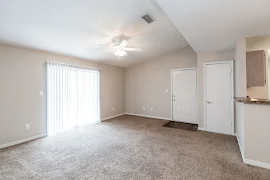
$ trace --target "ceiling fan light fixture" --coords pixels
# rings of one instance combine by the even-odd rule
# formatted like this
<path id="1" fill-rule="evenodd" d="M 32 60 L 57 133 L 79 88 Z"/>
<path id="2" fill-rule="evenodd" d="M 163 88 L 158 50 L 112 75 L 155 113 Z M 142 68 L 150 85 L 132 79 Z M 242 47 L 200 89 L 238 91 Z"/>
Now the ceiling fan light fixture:
<path id="1" fill-rule="evenodd" d="M 120 49 L 113 52 L 117 57 L 122 57 L 127 55 L 126 51 Z"/>
<path id="2" fill-rule="evenodd" d="M 123 40 L 120 45 L 122 47 L 126 47 L 127 45 L 127 41 L 125 40 Z"/>

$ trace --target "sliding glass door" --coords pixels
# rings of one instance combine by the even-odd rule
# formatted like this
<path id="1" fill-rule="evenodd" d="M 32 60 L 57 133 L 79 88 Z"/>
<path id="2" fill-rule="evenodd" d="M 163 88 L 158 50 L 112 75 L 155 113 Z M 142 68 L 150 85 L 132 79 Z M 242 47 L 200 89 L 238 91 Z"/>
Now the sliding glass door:
<path id="1" fill-rule="evenodd" d="M 86 68 L 82 67 L 77 67 L 69 65 L 50 62 L 48 62 L 47 67 L 47 131 L 48 135 L 52 135 L 69 130 L 70 129 L 77 126 L 96 123 L 100 121 L 100 71 Z"/>

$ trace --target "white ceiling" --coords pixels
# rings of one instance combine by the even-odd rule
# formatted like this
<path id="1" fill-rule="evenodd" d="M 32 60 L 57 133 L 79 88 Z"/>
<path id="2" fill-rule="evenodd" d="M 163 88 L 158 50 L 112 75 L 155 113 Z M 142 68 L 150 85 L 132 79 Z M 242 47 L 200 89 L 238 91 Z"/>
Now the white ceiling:
<path id="1" fill-rule="evenodd" d="M 156 0 L 161 7 L 170 18 L 196 52 L 206 52 L 217 51 L 235 48 L 236 41 L 241 37 L 261 35 L 266 35 L 270 34 L 270 0 Z"/>
<path id="2" fill-rule="evenodd" d="M 126 67 L 136 63 L 142 60 L 161 55 L 188 45 L 186 40 L 163 12 L 156 4 L 150 0 L 45 0 L 0 0 L 0 42 L 43 50 L 61 54 L 74 56 L 102 62 L 119 66 Z M 128 47 L 142 48 L 143 52 L 129 52 L 127 57 L 118 60 L 113 54 L 108 52 L 108 49 L 97 45 L 110 42 L 112 37 L 122 34 L 131 37 Z M 149 12 L 157 21 L 149 25 L 141 19 L 141 16 Z"/>

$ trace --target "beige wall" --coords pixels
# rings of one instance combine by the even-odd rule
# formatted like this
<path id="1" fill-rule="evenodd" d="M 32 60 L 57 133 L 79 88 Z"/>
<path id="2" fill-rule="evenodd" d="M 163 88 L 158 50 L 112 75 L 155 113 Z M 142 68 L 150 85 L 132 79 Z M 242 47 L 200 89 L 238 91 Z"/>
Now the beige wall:
<path id="1" fill-rule="evenodd" d="M 235 97 L 246 97 L 247 95 L 246 73 L 246 38 L 240 38 L 237 42 L 235 56 Z M 239 137 L 241 142 L 240 145 L 243 145 L 244 133 L 243 128 L 244 130 L 244 121 L 243 108 L 235 103 L 235 131 L 236 133 Z"/>
<path id="2" fill-rule="evenodd" d="M 235 58 L 235 51 L 233 50 L 229 50 L 225 51 L 216 52 L 208 53 L 199 53 L 198 56 L 197 64 L 198 70 L 198 100 L 199 118 L 199 127 L 204 128 L 205 121 L 204 118 L 204 63 L 211 62 L 221 61 L 234 60 Z"/>
<path id="3" fill-rule="evenodd" d="M 270 99 L 270 48 L 268 51 L 268 99 Z"/>
<path id="4" fill-rule="evenodd" d="M 68 57 L 27 49 L 0 44 L 0 145 L 11 142 L 46 133 L 46 96 L 40 97 L 38 91 L 42 91 L 46 92 L 45 69 L 45 61 L 50 61 L 66 63 L 81 66 L 92 67 L 101 69 L 101 118 L 104 118 L 126 112 L 125 105 L 125 69 L 117 67 L 74 58 Z M 29 130 L 25 130 L 24 126 L 26 123 L 31 125 Z M 113 106 L 115 109 L 114 113 L 112 110 Z"/>
<path id="5" fill-rule="evenodd" d="M 235 72 L 234 77 L 235 75 L 235 97 L 246 97 L 247 95 L 246 73 L 246 38 L 240 38 L 237 42 L 236 46 L 235 55 Z M 239 143 L 242 153 L 244 153 L 244 105 L 245 104 L 236 102 L 235 105 L 235 131 L 237 135 Z"/>
<path id="6" fill-rule="evenodd" d="M 266 58 L 266 71 L 268 75 L 268 65 L 269 67 L 268 58 L 268 49 L 270 49 L 270 36 L 260 36 L 258 37 L 250 37 L 246 38 L 246 50 L 247 52 L 250 51 L 265 50 Z M 269 98 L 269 79 L 267 75 L 266 81 L 266 85 L 263 87 L 251 87 L 247 89 L 247 95 L 251 97 L 267 99 Z"/>
<path id="7" fill-rule="evenodd" d="M 236 122 L 236 132 L 244 161 L 246 163 L 254 165 L 254 162 L 262 162 L 255 165 L 260 165 L 263 163 L 270 164 L 269 154 L 270 148 L 270 143 L 266 143 L 270 135 L 269 132 L 269 106 L 265 105 L 253 105 L 241 103 L 236 102 L 236 108 L 235 112 Z M 246 74 L 246 52 L 252 50 L 256 50 L 254 43 L 250 43 L 251 39 L 247 38 L 242 38 L 238 40 L 236 49 L 235 72 L 235 83 L 236 97 L 247 97 Z M 258 45 L 257 48 L 261 48 Z M 246 161 L 250 159 L 252 161 Z"/>
<path id="8" fill-rule="evenodd" d="M 237 131 L 237 137 L 244 163 L 253 164 L 250 162 L 260 162 L 255 164 L 257 165 L 262 164 L 260 165 L 264 167 L 263 163 L 267 164 L 268 168 L 270 164 L 270 155 L 269 157 L 270 147 L 269 139 L 270 133 L 269 129 L 270 123 L 269 119 L 270 113 L 270 106 L 266 105 L 246 104 L 238 102 L 236 104 L 238 111 L 237 116 L 239 125 Z"/>
<path id="9" fill-rule="evenodd" d="M 170 71 L 171 69 L 190 68 L 197 66 L 197 56 L 191 47 L 188 46 L 179 50 L 160 57 L 143 62 L 133 66 L 126 69 L 126 100 L 127 112 L 129 113 L 152 116 L 160 117 L 165 118 L 171 118 L 171 86 Z M 154 107 L 153 111 L 151 111 L 151 107 Z M 142 110 L 144 106 L 146 109 Z M 168 92 L 165 90 L 168 89 Z"/>
<path id="10" fill-rule="evenodd" d="M 244 140 L 245 140 L 244 130 L 245 118 L 245 108 L 244 110 L 245 104 L 240 102 L 235 102 L 235 108 L 237 111 L 237 113 L 235 113 L 237 121 L 236 128 L 235 126 L 236 132 L 235 130 L 237 137 L 238 143 L 240 147 L 240 149 L 242 156 L 244 156 L 245 148 Z"/>
<path id="11" fill-rule="evenodd" d="M 270 118 L 270 106 L 266 105 L 259 105 L 245 104 L 244 107 L 244 117 L 245 115 L 244 124 L 244 155 L 245 159 L 251 160 L 268 164 L 268 168 L 270 165 L 270 154 L 269 156 L 270 148 L 270 140 L 269 142 L 270 133 L 269 129 L 270 125 L 269 116 Z"/>
<path id="12" fill-rule="evenodd" d="M 250 37 L 246 38 L 246 50 L 249 51 L 254 51 L 259 50 L 270 49 L 270 36 L 257 36 L 255 37 Z"/>
<path id="13" fill-rule="evenodd" d="M 235 54 L 235 97 L 245 97 L 247 96 L 247 92 L 246 75 L 246 39 L 244 38 L 240 38 L 237 42 Z"/>

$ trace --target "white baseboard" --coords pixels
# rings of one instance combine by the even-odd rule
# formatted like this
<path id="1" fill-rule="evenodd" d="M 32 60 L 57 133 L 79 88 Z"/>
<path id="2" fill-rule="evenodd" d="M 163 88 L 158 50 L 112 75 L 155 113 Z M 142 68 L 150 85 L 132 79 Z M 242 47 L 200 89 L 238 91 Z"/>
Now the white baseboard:
<path id="1" fill-rule="evenodd" d="M 198 130 L 203 131 L 205 131 L 205 128 L 201 127 L 198 127 Z"/>
<path id="2" fill-rule="evenodd" d="M 31 137 L 16 141 L 9 143 L 5 143 L 7 144 L 0 145 L 0 149 L 1 149 L 12 146 L 16 145 L 30 141 L 37 139 L 42 138 L 47 136 L 47 134 L 42 134 L 40 135 L 39 135 Z"/>
<path id="3" fill-rule="evenodd" d="M 248 159 L 245 158 L 243 149 L 241 147 L 239 143 L 239 138 L 236 132 L 235 135 L 237 139 L 239 147 L 243 162 L 246 164 L 259 167 L 263 168 L 270 169 L 270 164 L 265 163 L 252 160 Z"/>
<path id="4" fill-rule="evenodd" d="M 130 115 L 137 116 L 151 118 L 165 120 L 171 120 L 169 121 L 173 120 L 171 118 L 167 118 L 155 116 L 144 115 L 140 114 L 128 113 L 125 114 Z"/>
<path id="5" fill-rule="evenodd" d="M 259 167 L 267 169 L 270 169 L 270 164 L 265 163 L 252 160 L 246 159 L 244 159 L 243 162 L 250 165 Z"/>
<path id="6" fill-rule="evenodd" d="M 114 118 L 121 116 L 126 115 L 126 113 L 123 113 L 119 114 L 112 116 L 101 119 L 101 121 L 104 121 Z"/>
<path id="7" fill-rule="evenodd" d="M 235 135 L 236 136 L 239 147 L 242 158 L 242 159 L 244 163 L 245 158 L 244 157 L 244 152 L 242 148 L 239 143 L 239 138 L 236 132 Z"/>

